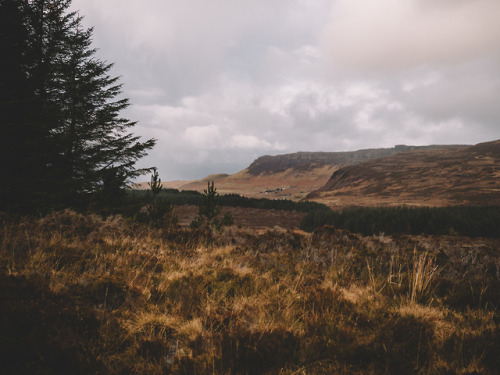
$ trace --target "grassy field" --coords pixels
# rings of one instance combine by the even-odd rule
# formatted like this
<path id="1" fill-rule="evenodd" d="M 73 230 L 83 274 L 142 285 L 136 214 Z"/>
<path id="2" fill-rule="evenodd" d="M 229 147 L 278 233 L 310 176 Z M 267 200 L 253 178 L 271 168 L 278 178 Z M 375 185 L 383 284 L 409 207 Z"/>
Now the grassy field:
<path id="1" fill-rule="evenodd" d="M 332 374 L 496 374 L 500 372 L 499 304 L 500 300 L 500 240 L 441 236 L 363 236 L 324 226 L 311 234 L 277 229 L 259 232 L 230 226 L 220 233 L 185 230 L 175 228 L 157 229 L 118 217 L 107 218 L 64 211 L 39 218 L 12 218 L 0 216 L 0 361 L 4 374 Z"/>

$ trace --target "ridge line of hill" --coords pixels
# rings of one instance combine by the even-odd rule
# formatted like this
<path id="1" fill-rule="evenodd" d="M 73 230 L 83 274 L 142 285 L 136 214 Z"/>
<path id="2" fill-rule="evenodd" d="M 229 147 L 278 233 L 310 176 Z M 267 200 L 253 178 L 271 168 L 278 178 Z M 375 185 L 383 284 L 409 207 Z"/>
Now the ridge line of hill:
<path id="1" fill-rule="evenodd" d="M 392 206 L 397 205 L 434 206 L 467 205 L 500 205 L 500 140 L 463 147 L 451 147 L 444 149 L 423 149 L 405 153 L 400 153 L 384 158 L 374 159 L 354 165 L 346 166 L 335 171 L 324 186 L 308 194 L 306 198 L 332 207 L 361 206 Z"/>
<path id="2" fill-rule="evenodd" d="M 389 206 L 400 205 L 423 206 L 474 205 L 500 205 L 500 140 L 473 145 L 440 145 L 418 146 L 397 145 L 392 148 L 369 149 L 341 152 L 301 152 L 271 156 L 265 155 L 256 159 L 245 169 L 234 174 L 213 174 L 199 180 L 164 182 L 163 187 L 181 190 L 195 190 L 201 192 L 205 189 L 207 181 L 214 181 L 219 194 L 237 194 L 251 198 L 286 199 L 295 201 L 306 200 L 313 200 L 335 209 L 339 209 L 350 206 Z M 146 183 L 141 188 L 148 188 Z"/>

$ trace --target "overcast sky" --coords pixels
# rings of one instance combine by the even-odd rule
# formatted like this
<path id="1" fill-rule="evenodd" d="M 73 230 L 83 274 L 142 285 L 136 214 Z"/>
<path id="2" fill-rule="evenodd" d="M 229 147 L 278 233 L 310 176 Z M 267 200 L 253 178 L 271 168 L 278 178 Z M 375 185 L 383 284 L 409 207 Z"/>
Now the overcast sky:
<path id="1" fill-rule="evenodd" d="M 157 145 L 139 166 L 158 166 L 162 180 L 195 179 L 217 172 L 234 173 L 248 166 L 256 157 L 303 151 L 345 151 L 366 148 L 391 147 L 397 144 L 419 145 L 432 144 L 473 144 L 500 138 L 500 0 L 106 0 L 73 0 L 73 8 L 79 10 L 87 27 L 94 26 L 94 43 L 100 59 L 115 63 L 112 74 L 123 77 L 124 95 L 131 100 L 131 106 L 123 115 L 139 122 L 132 132 L 147 138 L 157 138 Z"/>

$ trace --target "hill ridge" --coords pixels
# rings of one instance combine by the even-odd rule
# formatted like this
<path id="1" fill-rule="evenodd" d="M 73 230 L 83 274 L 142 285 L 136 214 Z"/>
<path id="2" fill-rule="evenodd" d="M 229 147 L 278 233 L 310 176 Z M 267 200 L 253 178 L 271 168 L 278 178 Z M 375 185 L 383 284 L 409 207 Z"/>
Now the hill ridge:
<path id="1" fill-rule="evenodd" d="M 202 192 L 206 187 L 207 181 L 214 181 L 218 191 L 222 194 L 234 193 L 253 198 L 285 199 L 298 200 L 304 199 L 308 194 L 321 188 L 329 181 L 333 173 L 343 167 L 356 165 L 371 160 L 389 157 L 393 155 L 411 152 L 424 151 L 444 152 L 451 149 L 464 149 L 471 146 L 463 145 L 439 145 L 411 146 L 399 144 L 391 148 L 371 148 L 354 151 L 316 152 L 303 151 L 273 156 L 265 155 L 254 160 L 249 167 L 232 175 L 224 174 L 213 174 L 199 180 L 180 182 L 166 182 L 163 186 L 183 190 L 196 190 Z"/>
<path id="2" fill-rule="evenodd" d="M 260 157 L 250 164 L 247 171 L 253 176 L 269 173 L 279 173 L 291 168 L 301 171 L 328 165 L 335 165 L 340 166 L 353 165 L 376 158 L 391 156 L 397 153 L 406 152 L 423 149 L 430 149 L 454 147 L 468 147 L 465 145 L 431 145 L 423 146 L 401 145 L 397 145 L 391 148 L 376 148 L 362 149 L 354 151 L 323 152 L 306 152 L 302 151 L 294 153 L 283 154 L 274 156 L 266 155 Z"/>
<path id="3" fill-rule="evenodd" d="M 404 204 L 437 206 L 456 205 L 500 205 L 500 139 L 467 147 L 460 146 L 444 149 L 427 149 L 415 150 L 408 153 L 400 153 L 384 158 L 370 160 L 356 165 L 346 166 L 336 170 L 324 186 L 312 192 L 305 198 L 329 205 L 331 207 L 386 205 Z"/>

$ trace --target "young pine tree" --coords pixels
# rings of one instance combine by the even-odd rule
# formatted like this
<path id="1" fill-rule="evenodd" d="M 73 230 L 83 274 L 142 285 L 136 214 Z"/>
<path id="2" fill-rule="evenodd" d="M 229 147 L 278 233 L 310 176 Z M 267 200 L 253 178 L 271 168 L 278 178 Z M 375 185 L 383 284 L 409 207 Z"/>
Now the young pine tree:
<path id="1" fill-rule="evenodd" d="M 221 208 L 219 204 L 219 195 L 213 183 L 207 182 L 207 189 L 204 190 L 202 197 L 202 201 L 199 207 L 198 217 L 191 223 L 191 227 L 195 229 L 200 228 L 212 228 L 218 231 L 222 229 L 223 226 L 232 225 L 233 223 L 233 219 L 230 213 L 226 213 L 222 218 L 218 218 L 221 212 Z"/>
<path id="2" fill-rule="evenodd" d="M 148 183 L 150 190 L 148 193 L 148 204 L 146 208 L 147 217 L 147 221 L 157 227 L 174 226 L 177 224 L 177 219 L 174 213 L 174 206 L 165 198 L 160 196 L 162 189 L 161 180 L 157 171 L 154 167 L 150 183 Z"/>

